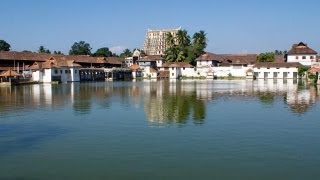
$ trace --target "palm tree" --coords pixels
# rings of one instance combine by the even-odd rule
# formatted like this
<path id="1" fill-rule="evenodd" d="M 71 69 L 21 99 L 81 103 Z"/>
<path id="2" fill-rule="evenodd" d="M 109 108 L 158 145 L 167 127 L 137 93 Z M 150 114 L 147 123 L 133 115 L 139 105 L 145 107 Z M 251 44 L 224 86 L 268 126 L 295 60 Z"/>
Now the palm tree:
<path id="1" fill-rule="evenodd" d="M 166 36 L 165 41 L 167 48 L 171 48 L 175 46 L 175 39 L 171 33 L 167 33 Z"/>
<path id="2" fill-rule="evenodd" d="M 204 53 L 204 49 L 205 49 L 207 45 L 207 41 L 206 34 L 204 31 L 199 31 L 194 34 L 192 40 L 193 38 L 193 46 L 195 51 L 195 55 L 198 56 L 199 56 Z"/>
<path id="3" fill-rule="evenodd" d="M 179 30 L 177 33 L 177 42 L 179 47 L 186 47 L 190 45 L 190 37 L 187 32 L 186 30 Z"/>

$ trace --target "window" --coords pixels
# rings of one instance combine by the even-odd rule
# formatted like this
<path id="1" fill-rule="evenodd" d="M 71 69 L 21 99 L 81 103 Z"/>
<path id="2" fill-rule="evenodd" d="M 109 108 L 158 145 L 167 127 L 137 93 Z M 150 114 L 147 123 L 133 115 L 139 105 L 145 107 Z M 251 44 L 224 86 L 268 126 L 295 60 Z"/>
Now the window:
<path id="1" fill-rule="evenodd" d="M 306 56 L 302 56 L 302 59 L 306 59 Z"/>
<path id="2" fill-rule="evenodd" d="M 299 58 L 297 55 L 296 57 L 297 61 Z"/>
<path id="3" fill-rule="evenodd" d="M 74 73 L 77 74 L 77 70 L 76 69 Z"/>
<path id="4" fill-rule="evenodd" d="M 185 70 L 185 67 L 183 67 L 183 70 Z"/>
<path id="5" fill-rule="evenodd" d="M 63 72 L 61 69 L 60 71 L 61 75 Z"/>
<path id="6" fill-rule="evenodd" d="M 174 73 L 172 73 L 172 76 L 174 76 Z"/>
<path id="7" fill-rule="evenodd" d="M 172 67 L 172 70 L 174 70 L 174 67 Z"/>
<path id="8" fill-rule="evenodd" d="M 310 59 L 314 59 L 314 56 L 310 56 Z"/>
<path id="9" fill-rule="evenodd" d="M 65 74 L 68 74 L 68 70 L 65 70 Z"/>
<path id="10" fill-rule="evenodd" d="M 57 74 L 58 74 L 58 70 L 54 70 L 54 73 Z"/>

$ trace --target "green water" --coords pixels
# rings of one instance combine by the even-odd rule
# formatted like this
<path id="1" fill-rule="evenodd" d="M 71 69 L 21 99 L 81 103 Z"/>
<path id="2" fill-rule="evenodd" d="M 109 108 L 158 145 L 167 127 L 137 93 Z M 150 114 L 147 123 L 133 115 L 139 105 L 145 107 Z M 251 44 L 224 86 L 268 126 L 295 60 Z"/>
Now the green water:
<path id="1" fill-rule="evenodd" d="M 71 179 L 79 180 L 94 179 L 207 179 L 320 179 L 320 130 L 319 89 L 291 81 L 225 81 L 189 80 L 191 81 L 125 82 L 77 83 L 53 85 L 48 84 L 10 87 L 0 87 L 0 179 L 10 180 Z"/>

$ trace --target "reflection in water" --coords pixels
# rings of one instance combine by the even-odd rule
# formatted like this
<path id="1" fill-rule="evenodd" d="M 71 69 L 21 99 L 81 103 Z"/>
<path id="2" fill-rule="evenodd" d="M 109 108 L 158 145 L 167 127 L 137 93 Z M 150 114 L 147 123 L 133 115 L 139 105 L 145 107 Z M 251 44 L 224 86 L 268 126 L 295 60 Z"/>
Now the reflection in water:
<path id="1" fill-rule="evenodd" d="M 146 89 L 146 92 L 151 92 L 145 97 L 145 109 L 147 120 L 151 122 L 164 123 L 175 123 L 184 124 L 188 120 L 191 115 L 195 123 L 202 123 L 206 112 L 205 101 L 198 99 L 196 92 L 196 83 L 185 84 L 180 81 L 175 83 L 171 83 L 168 81 L 163 81 L 159 82 L 151 83 L 149 89 Z"/>
<path id="2" fill-rule="evenodd" d="M 207 111 L 206 104 L 220 99 L 231 100 L 235 98 L 247 98 L 256 99 L 262 103 L 272 105 L 276 98 L 282 98 L 293 113 L 306 113 L 319 99 L 319 90 L 315 87 L 310 87 L 304 84 L 297 84 L 297 82 L 291 80 L 285 81 L 261 80 L 253 81 L 248 80 L 230 81 L 218 81 L 196 80 L 194 81 L 174 81 L 120 82 L 86 83 L 75 83 L 54 85 L 48 84 L 22 86 L 4 87 L 0 87 L 0 118 L 13 113 L 31 111 L 36 108 L 45 108 L 51 110 L 62 109 L 66 106 L 71 105 L 75 113 L 80 115 L 92 113 L 91 109 L 97 106 L 103 108 L 109 109 L 113 103 L 119 103 L 122 107 L 135 108 L 143 107 L 146 115 L 146 120 L 152 123 L 169 124 L 175 123 L 184 124 L 191 118 L 194 123 L 201 124 L 205 119 Z"/>

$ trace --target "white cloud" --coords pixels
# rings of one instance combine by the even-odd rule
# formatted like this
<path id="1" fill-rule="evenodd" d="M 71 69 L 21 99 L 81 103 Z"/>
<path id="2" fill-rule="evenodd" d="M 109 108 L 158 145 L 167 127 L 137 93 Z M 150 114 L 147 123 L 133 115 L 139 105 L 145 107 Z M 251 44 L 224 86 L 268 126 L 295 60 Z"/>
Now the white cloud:
<path id="1" fill-rule="evenodd" d="M 118 54 L 122 53 L 125 48 L 126 50 L 126 47 L 124 46 L 119 45 L 121 46 L 116 46 L 109 48 L 111 52 L 112 51 L 114 53 Z"/>

